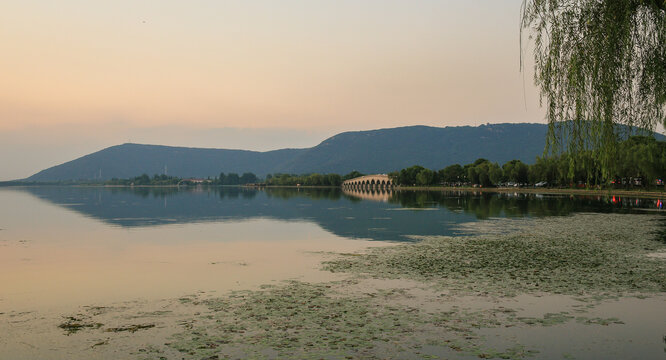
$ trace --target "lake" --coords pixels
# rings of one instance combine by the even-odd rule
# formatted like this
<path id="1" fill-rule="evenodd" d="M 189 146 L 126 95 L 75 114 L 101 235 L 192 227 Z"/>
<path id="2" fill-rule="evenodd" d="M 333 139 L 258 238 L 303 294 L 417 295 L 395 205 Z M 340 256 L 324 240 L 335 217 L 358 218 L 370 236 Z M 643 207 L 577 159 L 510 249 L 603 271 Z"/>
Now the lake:
<path id="1" fill-rule="evenodd" d="M 154 188 L 42 187 L 0 188 L 0 320 L 4 334 L 0 340 L 0 352 L 13 358 L 85 358 L 90 355 L 90 346 L 78 352 L 73 336 L 66 336 L 56 327 L 64 315 L 91 304 L 117 304 L 129 302 L 155 303 L 198 293 L 221 294 L 234 290 L 258 289 L 265 284 L 277 284 L 281 281 L 324 282 L 345 279 L 345 275 L 320 270 L 320 263 L 329 253 L 352 253 L 371 247 L 384 247 L 402 243 L 413 243 L 424 237 L 467 236 L 464 224 L 495 218 L 534 218 L 561 217 L 581 213 L 663 214 L 661 199 L 509 193 L 381 191 L 350 193 L 335 189 L 279 188 L 258 189 L 227 187 Z M 643 302 L 639 323 L 625 326 L 638 334 L 651 334 L 650 351 L 641 354 L 648 357 L 663 355 L 662 335 L 666 335 L 666 316 L 663 297 Z M 548 335 L 553 334 L 552 341 L 567 341 L 565 326 L 537 336 L 528 332 L 514 335 L 548 349 Z M 636 305 L 631 301 L 605 305 L 625 314 Z M 525 302 L 539 308 L 539 301 L 532 298 Z M 102 352 L 95 356 L 113 358 L 113 353 Z M 578 348 L 596 347 L 582 340 Z M 586 358 L 584 351 L 575 358 Z M 608 342 L 614 335 L 598 341 Z M 618 336 L 632 336 L 620 331 Z M 650 314 L 662 317 L 656 321 Z"/>

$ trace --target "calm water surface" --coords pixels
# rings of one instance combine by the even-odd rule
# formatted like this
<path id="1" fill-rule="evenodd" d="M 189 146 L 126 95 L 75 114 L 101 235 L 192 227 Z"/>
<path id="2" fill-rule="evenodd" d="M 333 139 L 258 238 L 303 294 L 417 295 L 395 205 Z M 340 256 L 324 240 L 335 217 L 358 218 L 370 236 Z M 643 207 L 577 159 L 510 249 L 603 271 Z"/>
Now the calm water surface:
<path id="1" fill-rule="evenodd" d="M 525 194 L 501 194 L 449 192 L 345 193 L 337 189 L 315 189 L 163 188 L 29 187 L 25 188 L 0 188 L 0 313 L 23 311 L 53 311 L 70 306 L 135 299 L 156 299 L 174 297 L 198 291 L 223 291 L 246 288 L 286 279 L 313 281 L 337 279 L 336 275 L 317 270 L 324 251 L 355 251 L 370 246 L 383 246 L 411 240 L 411 235 L 458 235 L 455 225 L 493 217 L 560 216 L 578 212 L 657 211 L 663 199 L 638 199 L 602 196 L 591 197 Z"/>
<path id="2" fill-rule="evenodd" d="M 656 210 L 659 199 L 635 199 L 603 196 L 581 197 L 556 195 L 467 193 L 451 192 L 345 193 L 337 189 L 275 189 L 259 190 L 235 188 L 158 188 L 28 187 L 0 189 L 0 284 L 0 307 L 10 308 L 133 297 L 177 296 L 182 293 L 202 289 L 222 290 L 287 278 L 322 279 L 331 276 L 314 270 L 320 259 L 308 253 L 314 251 L 350 251 L 370 246 L 411 240 L 410 235 L 456 235 L 456 224 L 492 217 L 550 216 L 584 212 L 625 211 L 639 209 Z"/>

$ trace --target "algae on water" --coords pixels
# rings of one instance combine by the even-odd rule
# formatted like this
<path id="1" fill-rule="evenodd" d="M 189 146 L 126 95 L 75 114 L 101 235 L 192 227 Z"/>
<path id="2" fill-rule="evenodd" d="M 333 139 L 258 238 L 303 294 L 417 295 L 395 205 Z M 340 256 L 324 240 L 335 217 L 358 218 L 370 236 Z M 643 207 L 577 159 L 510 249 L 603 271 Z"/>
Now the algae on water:
<path id="1" fill-rule="evenodd" d="M 314 284 L 301 282 L 290 282 L 286 284 L 268 287 L 262 290 L 236 292 L 227 297 L 205 300 L 212 314 L 197 319 L 198 325 L 179 333 L 169 345 L 193 358 L 307 358 L 322 359 L 364 358 L 371 359 L 412 357 L 425 358 L 437 358 L 443 353 L 458 352 L 485 357 L 519 359 L 533 355 L 535 351 L 516 344 L 500 350 L 480 347 L 477 329 L 502 326 L 507 324 L 520 325 L 524 322 L 516 318 L 513 310 L 502 308 L 473 311 L 456 307 L 450 311 L 427 312 L 420 309 L 387 301 L 395 296 L 410 297 L 402 291 L 391 293 L 387 299 L 385 291 L 351 295 L 343 292 L 347 285 L 343 283 Z"/>
<path id="2" fill-rule="evenodd" d="M 575 216 L 511 220 L 499 219 L 464 225 L 459 229 L 468 236 L 425 238 L 419 243 L 369 249 L 366 253 L 340 254 L 324 264 L 324 269 L 337 272 L 391 279 L 412 279 L 453 296 L 462 295 L 506 296 L 526 293 L 576 295 L 575 301 L 587 301 L 586 305 L 578 304 L 569 311 L 547 312 L 539 316 L 519 316 L 516 310 L 499 306 L 481 310 L 457 305 L 446 311 L 427 311 L 398 301 L 413 298 L 405 288 L 355 293 L 349 291 L 349 284 L 341 283 L 313 284 L 298 282 L 266 287 L 258 291 L 235 292 L 228 296 L 204 301 L 212 313 L 197 319 L 197 325 L 183 330 L 169 346 L 193 357 L 254 358 L 336 358 L 435 357 L 458 352 L 476 357 L 520 359 L 533 356 L 538 352 L 515 342 L 504 349 L 486 348 L 478 329 L 501 327 L 556 326 L 571 322 L 592 326 L 622 325 L 621 319 L 582 316 L 594 303 L 624 295 L 645 295 L 666 291 L 666 262 L 646 256 L 656 251 L 663 251 L 666 245 L 655 240 L 660 216 L 616 214 L 579 214 Z"/>
<path id="3" fill-rule="evenodd" d="M 103 326 L 103 324 L 97 322 L 93 322 L 89 319 L 79 314 L 76 316 L 68 316 L 65 321 L 58 325 L 58 327 L 64 330 L 66 335 L 70 335 L 82 330 L 87 329 L 97 329 Z"/>
<path id="4" fill-rule="evenodd" d="M 379 278 L 410 278 L 432 283 L 446 290 L 503 295 L 515 295 L 521 293 L 541 292 L 565 294 L 604 294 L 666 292 L 666 262 L 646 255 L 665 249 L 666 245 L 656 240 L 656 229 L 661 216 L 614 214 L 579 214 L 574 216 L 511 220 L 506 219 L 485 221 L 460 227 L 470 236 L 448 237 L 429 237 L 418 243 L 372 249 L 360 256 L 343 256 L 325 263 L 323 268 L 335 272 L 349 272 L 370 275 Z"/>
<path id="5" fill-rule="evenodd" d="M 661 217 L 648 215 L 580 214 L 576 216 L 513 220 L 498 219 L 463 225 L 459 230 L 467 236 L 425 238 L 417 243 L 370 249 L 363 253 L 337 254 L 323 265 L 323 269 L 350 274 L 347 280 L 324 283 L 289 282 L 264 286 L 259 290 L 236 291 L 220 297 L 186 296 L 173 301 L 180 306 L 197 308 L 195 313 L 176 322 L 180 331 L 171 337 L 165 347 L 140 352 L 151 356 L 179 352 L 179 357 L 197 359 L 247 358 L 311 358 L 316 359 L 373 358 L 446 358 L 467 357 L 520 359 L 538 356 L 538 350 L 510 338 L 491 346 L 483 329 L 495 329 L 567 326 L 571 324 L 597 327 L 622 326 L 624 319 L 603 313 L 589 314 L 598 304 L 627 295 L 646 297 L 666 292 L 666 261 L 647 255 L 666 250 L 666 244 L 656 240 Z M 506 295 L 531 294 L 532 299 L 560 293 L 572 303 L 562 308 L 525 312 L 514 299 Z M 160 310 L 153 313 L 145 313 L 151 323 L 110 328 L 106 331 L 128 333 L 140 330 L 144 333 L 154 332 L 152 319 L 161 316 L 174 316 L 170 311 Z M 104 331 L 93 319 L 71 318 L 72 330 Z M 409 279 L 409 282 L 367 279 L 368 275 L 379 279 Z M 392 284 L 387 288 L 372 287 L 372 283 Z M 471 299 L 484 304 L 480 307 L 467 302 Z M 96 314 L 107 310 L 95 307 Z"/>
<path id="6" fill-rule="evenodd" d="M 284 356 L 338 358 L 344 355 L 360 356 L 374 347 L 373 343 L 394 341 L 412 333 L 414 324 L 418 324 L 418 317 L 414 312 L 372 304 L 369 297 L 347 297 L 334 293 L 330 285 L 292 282 L 285 285 L 266 288 L 260 291 L 237 291 L 227 298 L 209 300 L 205 302 L 214 314 L 208 326 L 196 327 L 181 334 L 171 346 L 191 355 L 208 356 L 220 353 L 236 357 Z"/>

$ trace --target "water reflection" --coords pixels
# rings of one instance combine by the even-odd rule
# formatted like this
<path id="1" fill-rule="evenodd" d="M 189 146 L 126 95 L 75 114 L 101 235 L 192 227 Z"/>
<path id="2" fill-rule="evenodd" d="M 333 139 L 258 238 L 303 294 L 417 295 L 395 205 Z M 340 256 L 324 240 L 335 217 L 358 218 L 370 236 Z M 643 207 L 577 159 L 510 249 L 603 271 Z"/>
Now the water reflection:
<path id="1" fill-rule="evenodd" d="M 409 235 L 452 235 L 455 224 L 494 217 L 553 216 L 567 215 L 576 212 L 596 212 L 629 211 L 639 208 L 657 209 L 661 200 L 605 196 L 583 196 L 447 191 L 392 191 L 384 190 L 344 192 L 339 189 L 274 188 L 258 189 L 231 187 L 160 188 L 48 187 L 28 187 L 23 190 L 43 199 L 112 225 L 123 227 L 143 227 L 177 223 L 233 221 L 257 218 L 266 218 L 287 221 L 312 221 L 328 231 L 341 237 L 396 241 L 410 241 Z"/>
<path id="2" fill-rule="evenodd" d="M 384 188 L 378 188 L 376 189 L 372 188 L 368 189 L 352 188 L 345 188 L 342 190 L 344 194 L 354 198 L 365 200 L 377 201 L 388 202 L 391 197 L 394 196 L 394 191 Z"/>
<path id="3" fill-rule="evenodd" d="M 405 207 L 425 207 L 440 206 L 452 211 L 463 211 L 467 213 L 472 213 L 479 219 L 485 219 L 490 217 L 553 216 L 567 215 L 576 212 L 600 212 L 629 211 L 637 209 L 661 209 L 661 199 L 650 199 L 595 195 L 565 195 L 518 193 L 498 193 L 462 191 L 426 192 L 403 191 L 392 195 L 389 201 Z"/>

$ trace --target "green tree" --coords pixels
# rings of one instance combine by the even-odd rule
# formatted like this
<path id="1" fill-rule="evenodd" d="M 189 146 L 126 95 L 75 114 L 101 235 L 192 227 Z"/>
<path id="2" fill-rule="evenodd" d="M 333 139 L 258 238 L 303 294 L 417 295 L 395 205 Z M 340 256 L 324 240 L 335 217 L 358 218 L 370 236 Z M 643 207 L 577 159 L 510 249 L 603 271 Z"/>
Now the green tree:
<path id="1" fill-rule="evenodd" d="M 503 181 L 504 177 L 504 173 L 502 169 L 497 163 L 491 163 L 493 164 L 489 164 L 489 171 L 488 169 L 489 180 L 492 185 L 497 185 Z"/>
<path id="2" fill-rule="evenodd" d="M 477 172 L 477 170 L 475 166 L 467 166 L 467 177 L 469 181 L 473 184 L 478 184 L 480 183 L 479 178 L 479 172 Z"/>
<path id="3" fill-rule="evenodd" d="M 442 180 L 444 183 L 453 184 L 459 182 L 464 182 L 465 178 L 466 178 L 465 171 L 462 166 L 458 164 L 454 164 L 446 167 L 438 172 L 439 177 L 441 182 Z"/>
<path id="4" fill-rule="evenodd" d="M 483 158 L 479 158 L 472 164 L 466 165 L 467 173 L 468 180 L 473 184 L 488 186 L 492 185 L 492 182 L 490 178 L 490 172 L 492 163 L 488 160 Z"/>
<path id="5" fill-rule="evenodd" d="M 311 174 L 307 176 L 304 182 L 304 185 L 311 186 L 321 186 L 323 181 L 323 176 L 320 174 L 314 173 L 316 174 Z"/>
<path id="6" fill-rule="evenodd" d="M 528 173 L 529 169 L 528 166 L 519 160 L 511 160 L 503 165 L 502 170 L 503 168 L 504 176 L 508 182 L 509 181 L 516 183 L 528 183 Z"/>
<path id="7" fill-rule="evenodd" d="M 487 186 L 485 187 L 492 185 L 492 183 L 490 179 L 490 175 L 489 168 L 490 163 L 485 163 L 476 166 L 476 170 L 478 175 L 478 184 L 482 186 Z"/>
<path id="8" fill-rule="evenodd" d="M 238 174 L 236 173 L 230 173 L 226 176 L 225 180 L 224 185 L 239 185 L 240 183 L 240 178 Z"/>
<path id="9" fill-rule="evenodd" d="M 420 186 L 425 186 L 433 184 L 435 179 L 435 174 L 432 170 L 424 168 L 417 173 L 415 179 L 415 183 Z"/>
<path id="10" fill-rule="evenodd" d="M 652 137 L 635 136 L 620 144 L 619 159 L 621 166 L 617 169 L 616 176 L 620 178 L 640 178 L 644 179 L 644 185 L 654 184 L 657 178 L 663 180 L 666 175 L 666 143 L 658 141 Z"/>
<path id="11" fill-rule="evenodd" d="M 415 165 L 408 168 L 400 170 L 398 178 L 397 184 L 409 186 L 417 184 L 417 176 L 421 171 L 425 169 L 423 166 Z"/>
<path id="12" fill-rule="evenodd" d="M 246 184 L 253 183 L 257 182 L 257 177 L 254 173 L 248 172 L 244 173 L 243 173 L 240 178 L 239 181 L 240 184 Z"/>
<path id="13" fill-rule="evenodd" d="M 324 177 L 324 185 L 329 186 L 340 186 L 342 183 L 342 178 L 340 175 L 336 174 L 326 174 Z"/>
<path id="14" fill-rule="evenodd" d="M 599 168 L 607 180 L 616 164 L 617 145 L 623 132 L 631 131 L 630 125 L 653 131 L 658 123 L 666 123 L 666 1 L 662 0 L 523 0 L 521 29 L 528 30 L 534 46 L 535 72 L 534 80 L 544 100 L 549 127 L 546 151 L 554 153 L 568 151 L 570 162 Z M 569 175 L 573 177 L 576 164 L 571 164 Z M 588 174 L 588 180 L 595 175 L 593 171 Z M 580 158 L 585 152 L 588 159 Z"/>
<path id="15" fill-rule="evenodd" d="M 490 161 L 484 158 L 479 158 L 471 165 L 476 166 L 481 165 L 481 164 L 489 162 Z"/>
<path id="16" fill-rule="evenodd" d="M 137 185 L 149 185 L 151 180 L 148 174 L 143 174 L 140 176 L 135 178 L 134 180 L 134 184 Z"/>
<path id="17" fill-rule="evenodd" d="M 493 164 L 485 158 L 479 158 L 474 163 L 469 166 L 467 166 L 468 178 L 471 183 L 483 186 L 490 186 L 494 184 L 491 180 L 491 170 L 496 173 L 493 176 L 497 175 L 495 167 L 499 168 L 498 164 Z"/>
<path id="18" fill-rule="evenodd" d="M 550 185 L 554 184 L 558 181 L 557 176 L 557 157 L 537 157 L 535 164 L 529 167 L 528 172 L 528 182 L 534 184 L 539 182 L 546 181 Z"/>
<path id="19" fill-rule="evenodd" d="M 351 179 L 365 175 L 355 170 L 353 170 L 353 171 L 343 176 L 342 179 L 343 181 Z"/>

